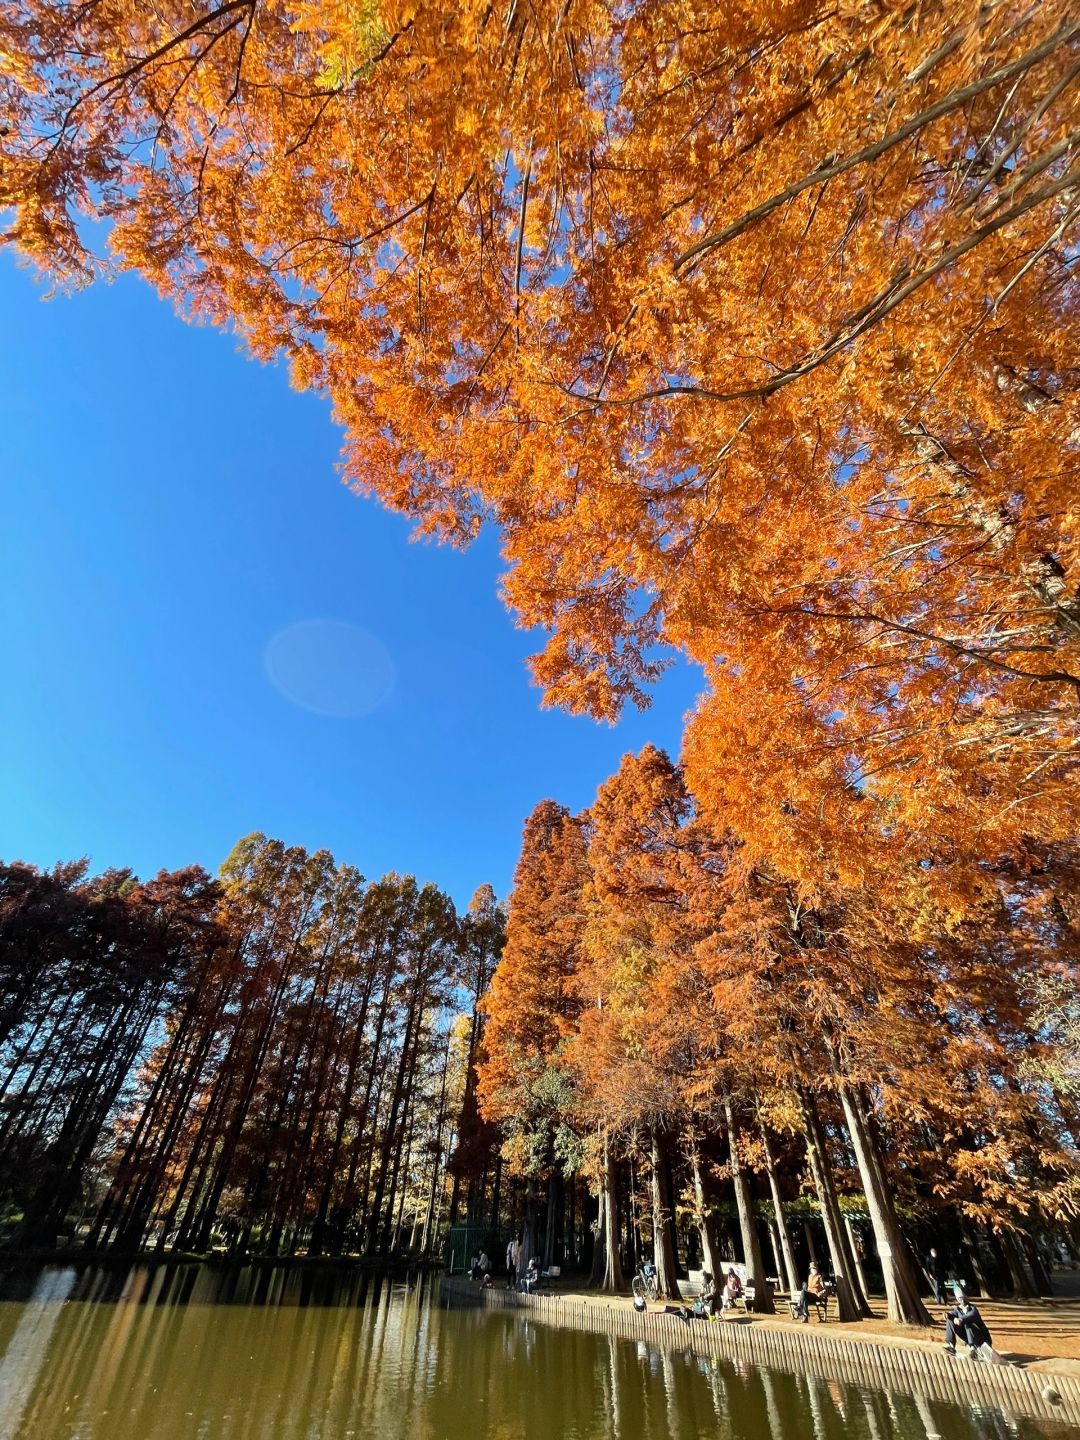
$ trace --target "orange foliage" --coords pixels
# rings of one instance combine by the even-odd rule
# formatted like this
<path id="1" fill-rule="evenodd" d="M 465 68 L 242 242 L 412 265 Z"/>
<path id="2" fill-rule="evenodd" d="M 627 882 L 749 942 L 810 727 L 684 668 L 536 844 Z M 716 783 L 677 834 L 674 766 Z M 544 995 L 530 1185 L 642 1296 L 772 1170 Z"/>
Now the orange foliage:
<path id="1" fill-rule="evenodd" d="M 581 825 L 565 808 L 546 800 L 536 807 L 526 824 L 507 924 L 505 949 L 483 1006 L 487 1016 L 478 1091 L 486 1117 L 498 1121 L 525 1120 L 537 1097 L 534 1086 L 572 1027 L 579 1006 L 570 983 L 577 967 L 582 914 L 580 897 L 586 874 L 585 843 Z"/>
<path id="2" fill-rule="evenodd" d="M 79 212 L 108 219 L 117 263 L 140 270 L 191 315 L 235 326 L 256 356 L 287 356 L 296 384 L 328 393 L 346 430 L 346 475 L 435 533 L 463 543 L 490 519 L 505 536 L 506 597 L 523 622 L 552 632 L 534 670 L 550 701 L 610 719 L 628 698 L 641 702 L 668 645 L 705 667 L 709 690 L 688 731 L 685 762 L 699 804 L 808 893 L 878 857 L 882 873 L 929 855 L 940 868 L 1061 832 L 1074 800 L 1080 656 L 1075 458 L 1078 435 L 1073 275 L 1078 207 L 1076 17 L 1067 0 L 814 6 L 806 0 L 715 6 L 696 0 L 442 6 L 403 0 L 222 0 L 216 4 L 0 0 L 0 204 L 13 212 L 6 238 L 55 275 L 76 280 L 97 269 L 79 234 Z"/>

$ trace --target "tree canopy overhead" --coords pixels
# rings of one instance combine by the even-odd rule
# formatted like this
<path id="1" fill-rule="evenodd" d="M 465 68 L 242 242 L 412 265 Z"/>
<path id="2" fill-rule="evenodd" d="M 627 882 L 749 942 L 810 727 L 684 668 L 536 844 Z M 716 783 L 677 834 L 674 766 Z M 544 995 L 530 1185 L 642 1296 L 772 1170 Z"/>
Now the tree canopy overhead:
<path id="1" fill-rule="evenodd" d="M 1076 242 L 1080 203 L 1080 22 L 1068 0 L 841 4 L 562 0 L 438 6 L 407 0 L 224 0 L 217 4 L 0 0 L 0 192 L 8 240 L 61 280 L 80 280 L 98 269 L 79 228 L 83 216 L 106 218 L 118 263 L 139 270 L 190 314 L 235 327 L 258 357 L 288 356 L 295 383 L 327 393 L 346 429 L 346 475 L 435 534 L 463 543 L 487 520 L 504 535 L 507 599 L 522 621 L 551 633 L 534 671 L 549 701 L 611 719 L 627 700 L 642 702 L 668 647 L 703 666 L 708 689 L 686 735 L 687 781 L 711 815 L 737 811 L 747 858 L 768 854 L 799 884 L 816 884 L 824 865 L 843 880 L 851 852 L 958 862 L 1068 829 L 1080 693 L 1077 497 Z"/>

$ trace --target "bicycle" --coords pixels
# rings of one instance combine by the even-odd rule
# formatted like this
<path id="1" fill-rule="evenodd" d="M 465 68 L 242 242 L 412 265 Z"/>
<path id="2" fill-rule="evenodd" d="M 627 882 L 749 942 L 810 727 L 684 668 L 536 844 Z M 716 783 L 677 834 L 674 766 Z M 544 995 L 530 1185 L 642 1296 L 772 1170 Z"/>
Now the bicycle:
<path id="1" fill-rule="evenodd" d="M 654 1265 L 648 1262 L 643 1262 L 634 1276 L 632 1282 L 632 1288 L 635 1300 L 648 1301 L 656 1301 L 659 1297 L 659 1290 L 656 1269 Z"/>

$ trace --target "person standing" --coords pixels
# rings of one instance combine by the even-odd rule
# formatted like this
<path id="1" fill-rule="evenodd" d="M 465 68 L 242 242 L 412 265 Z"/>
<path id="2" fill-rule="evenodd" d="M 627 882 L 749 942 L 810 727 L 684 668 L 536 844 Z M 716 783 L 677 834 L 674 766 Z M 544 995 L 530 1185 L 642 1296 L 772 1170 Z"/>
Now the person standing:
<path id="1" fill-rule="evenodd" d="M 926 1268 L 929 1277 L 931 1281 L 936 1303 L 941 1304 L 946 1303 L 946 1296 L 944 1288 L 945 1267 L 937 1249 L 932 1247 L 929 1251 L 929 1256 Z"/>
<path id="2" fill-rule="evenodd" d="M 507 1289 L 512 1289 L 516 1286 L 518 1265 L 521 1247 L 519 1239 L 514 1235 L 509 1242 L 506 1250 L 507 1284 Z"/>

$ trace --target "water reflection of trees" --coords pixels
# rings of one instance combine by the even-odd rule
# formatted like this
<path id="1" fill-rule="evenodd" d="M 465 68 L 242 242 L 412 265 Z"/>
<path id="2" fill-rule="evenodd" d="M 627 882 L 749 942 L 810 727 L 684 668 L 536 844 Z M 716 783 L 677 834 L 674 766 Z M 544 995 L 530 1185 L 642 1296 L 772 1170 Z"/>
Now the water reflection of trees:
<path id="1" fill-rule="evenodd" d="M 1010 1422 L 997 1411 L 966 1412 L 927 1398 L 864 1390 L 833 1380 L 768 1371 L 749 1364 L 543 1324 L 515 1313 L 441 1309 L 424 1286 L 342 1280 L 335 1293 L 293 1272 L 278 1272 L 275 1279 L 191 1267 L 180 1270 L 86 1271 L 70 1284 L 70 1299 L 39 1325 L 32 1306 L 9 1306 L 0 1317 L 0 1396 L 8 1423 L 2 1440 L 210 1440 L 351 1440 L 373 1435 L 380 1440 L 623 1440 L 981 1440 L 1036 1440 L 1040 1428 L 1028 1422 Z M 19 1334 L 37 1336 L 38 1344 L 15 1343 Z"/>

